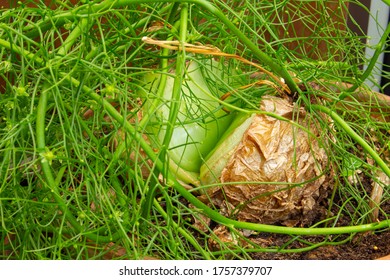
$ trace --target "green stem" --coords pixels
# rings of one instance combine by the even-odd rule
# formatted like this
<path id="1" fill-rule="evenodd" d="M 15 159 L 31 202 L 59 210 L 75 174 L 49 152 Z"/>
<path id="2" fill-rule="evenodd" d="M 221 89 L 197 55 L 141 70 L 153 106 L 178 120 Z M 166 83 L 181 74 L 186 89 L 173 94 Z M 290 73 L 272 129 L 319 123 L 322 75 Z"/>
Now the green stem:
<path id="1" fill-rule="evenodd" d="M 371 156 L 375 161 L 382 169 L 389 178 L 390 178 L 390 170 L 389 166 L 385 163 L 374 149 L 361 137 L 341 118 L 338 114 L 327 107 L 320 105 L 312 105 L 312 109 L 320 111 L 325 113 L 328 115 L 337 123 L 342 127 L 344 131 L 360 145 L 361 145 L 364 150 L 371 155 Z"/>
<path id="2" fill-rule="evenodd" d="M 88 18 L 82 18 L 80 22 L 75 28 L 69 35 L 66 39 L 64 43 L 60 46 L 58 52 L 57 50 L 57 55 L 62 56 L 63 56 L 68 52 L 79 37 L 82 33 L 83 31 L 88 30 L 88 26 L 89 20 Z"/>
<path id="3" fill-rule="evenodd" d="M 183 228 L 180 227 L 176 222 L 172 221 L 172 226 L 189 242 L 196 248 L 196 250 L 202 254 L 205 260 L 209 260 L 211 259 L 210 254 L 201 247 L 201 246 L 194 237 Z M 154 202 L 154 206 L 158 212 L 162 215 L 162 216 L 166 221 L 169 218 L 167 214 L 161 206 L 159 202 L 155 199 Z"/>
<path id="4" fill-rule="evenodd" d="M 40 65 L 43 66 L 45 65 L 44 60 L 32 53 L 9 42 L 5 40 L 1 39 L 0 40 L 0 46 L 1 46 L 26 58 L 30 60 L 35 62 Z"/>
<path id="5" fill-rule="evenodd" d="M 376 223 L 353 226 L 326 228 L 299 228 L 279 226 L 272 225 L 258 224 L 233 220 L 224 216 L 208 207 L 189 192 L 179 183 L 175 180 L 174 184 L 174 188 L 185 198 L 192 204 L 203 212 L 207 216 L 211 219 L 228 227 L 252 230 L 258 232 L 263 232 L 283 234 L 294 235 L 319 235 L 342 234 L 356 232 L 362 232 L 375 230 L 390 227 L 390 220 L 386 220 Z"/>
<path id="6" fill-rule="evenodd" d="M 45 19 L 38 23 L 34 25 L 29 25 L 24 28 L 23 32 L 26 36 L 30 38 L 34 38 L 54 27 L 58 27 L 62 26 L 69 21 L 75 21 L 86 16 L 94 13 L 107 11 L 111 6 L 113 1 L 112 0 L 108 1 L 104 1 L 98 4 L 92 4 L 88 3 L 68 11 L 62 11 L 49 17 L 45 17 Z"/>
<path id="7" fill-rule="evenodd" d="M 49 87 L 47 83 L 44 84 L 40 97 L 37 109 L 36 130 L 36 134 L 37 140 L 36 138 L 37 148 L 39 153 L 44 153 L 46 149 L 45 140 L 45 120 L 47 104 L 48 97 L 49 91 L 48 89 Z M 55 181 L 48 161 L 44 161 L 42 158 L 41 163 L 42 169 L 47 180 L 49 187 L 56 197 L 59 197 L 58 191 L 55 186 Z"/>
<path id="8" fill-rule="evenodd" d="M 163 162 L 166 162 L 167 167 L 166 170 L 169 170 L 168 166 L 169 162 L 166 157 L 167 155 L 167 151 L 169 148 L 171 140 L 176 124 L 180 106 L 181 92 L 183 80 L 185 73 L 186 56 L 185 52 L 182 48 L 178 53 L 176 61 L 176 68 L 172 94 L 170 101 L 170 107 L 169 114 L 164 137 L 162 145 L 163 145 L 163 149 L 160 154 L 160 157 Z M 188 4 L 183 4 L 181 5 L 180 30 L 179 39 L 180 43 L 184 44 L 186 40 L 187 29 L 188 15 Z"/>
<path id="9" fill-rule="evenodd" d="M 150 117 L 154 115 L 158 107 L 162 102 L 166 86 L 167 80 L 167 74 L 161 74 L 160 77 L 156 97 L 152 103 L 150 108 L 143 117 L 139 125 L 140 128 L 144 128 L 150 120 Z M 142 216 L 144 220 L 148 221 L 154 199 L 156 188 L 158 182 L 153 182 L 147 193 L 145 201 L 145 205 L 143 205 L 143 209 Z M 168 61 L 169 49 L 163 49 L 162 52 L 161 67 L 161 71 L 168 71 Z M 177 8 L 176 2 L 170 9 L 170 13 L 169 20 L 173 20 L 175 12 Z M 166 152 L 169 146 L 170 138 L 168 143 L 165 147 L 167 147 L 166 149 L 162 149 L 160 156 L 160 158 L 166 157 Z M 158 174 L 152 178 L 158 178 Z M 170 137 L 172 137 L 173 129 Z M 162 172 L 157 170 L 154 172 Z M 169 168 L 167 164 L 166 169 Z M 180 97 L 180 91 L 179 93 L 179 99 Z M 175 118 L 175 122 L 176 120 L 177 114 Z M 163 162 L 169 162 L 163 160 Z M 167 137 L 167 134 L 164 136 Z"/>

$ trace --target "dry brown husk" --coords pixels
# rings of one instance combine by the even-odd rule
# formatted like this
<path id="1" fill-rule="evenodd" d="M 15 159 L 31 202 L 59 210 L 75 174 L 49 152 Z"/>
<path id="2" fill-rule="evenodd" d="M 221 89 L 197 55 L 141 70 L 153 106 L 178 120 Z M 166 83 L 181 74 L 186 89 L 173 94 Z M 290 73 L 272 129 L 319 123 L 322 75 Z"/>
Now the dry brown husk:
<path id="1" fill-rule="evenodd" d="M 265 114 L 258 114 L 254 116 L 251 123 L 219 176 L 220 186 L 208 189 L 206 197 L 211 200 L 212 204 L 220 208 L 224 215 L 233 217 L 238 220 L 268 224 L 283 224 L 288 226 L 305 225 L 310 224 L 316 216 L 324 211 L 320 204 L 321 200 L 326 197 L 332 187 L 327 155 L 320 143 L 325 143 L 327 138 L 320 134 L 321 130 L 318 121 L 309 114 L 302 108 L 298 108 L 288 101 L 277 97 L 266 96 L 262 100 L 260 110 L 274 113 L 289 120 L 294 120 L 295 123 L 281 120 Z M 304 129 L 298 127 L 296 123 L 300 124 Z"/>

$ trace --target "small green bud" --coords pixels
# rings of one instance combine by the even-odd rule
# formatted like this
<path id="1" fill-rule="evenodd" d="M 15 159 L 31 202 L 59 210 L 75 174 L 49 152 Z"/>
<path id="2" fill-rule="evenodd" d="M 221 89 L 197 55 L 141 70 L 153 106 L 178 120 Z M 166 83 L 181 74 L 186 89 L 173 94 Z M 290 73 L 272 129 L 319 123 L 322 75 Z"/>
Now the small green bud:
<path id="1" fill-rule="evenodd" d="M 43 163 L 48 162 L 50 166 L 51 165 L 53 160 L 56 158 L 56 155 L 51 151 L 47 148 L 46 147 L 46 152 L 42 153 L 40 153 L 40 154 L 42 158 L 41 162 Z"/>
<path id="2" fill-rule="evenodd" d="M 27 92 L 27 88 L 22 86 L 20 86 L 16 88 L 16 92 L 17 96 L 29 96 Z"/>
<path id="3" fill-rule="evenodd" d="M 0 73 L 5 73 L 9 72 L 12 68 L 12 66 L 11 62 L 7 61 L 3 61 L 1 62 L 0 63 Z"/>

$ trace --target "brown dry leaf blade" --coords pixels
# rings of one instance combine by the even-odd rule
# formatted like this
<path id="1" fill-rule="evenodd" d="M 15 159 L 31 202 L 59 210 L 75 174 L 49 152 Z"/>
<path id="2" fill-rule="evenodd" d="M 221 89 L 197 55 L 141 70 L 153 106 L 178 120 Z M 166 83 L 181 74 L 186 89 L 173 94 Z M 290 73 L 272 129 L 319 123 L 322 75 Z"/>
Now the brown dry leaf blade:
<path id="1" fill-rule="evenodd" d="M 283 117 L 297 122 L 311 131 L 311 135 L 291 122 L 283 121 L 264 114 L 256 115 L 221 174 L 220 179 L 221 183 L 242 182 L 259 182 L 257 183 L 248 183 L 226 184 L 222 186 L 209 189 L 209 193 L 213 204 L 219 206 L 224 214 L 228 213 L 238 220 L 270 224 L 281 223 L 289 226 L 310 224 L 320 209 L 318 205 L 319 200 L 324 197 L 331 187 L 328 183 L 329 179 L 322 171 L 327 169 L 328 159 L 324 149 L 319 144 L 320 133 L 318 129 L 318 123 L 301 107 L 298 112 L 292 103 L 280 98 L 267 96 L 262 99 L 261 110 L 274 113 Z M 296 185 L 304 182 L 308 182 L 301 185 Z M 273 183 L 260 183 L 262 182 L 275 182 Z"/>

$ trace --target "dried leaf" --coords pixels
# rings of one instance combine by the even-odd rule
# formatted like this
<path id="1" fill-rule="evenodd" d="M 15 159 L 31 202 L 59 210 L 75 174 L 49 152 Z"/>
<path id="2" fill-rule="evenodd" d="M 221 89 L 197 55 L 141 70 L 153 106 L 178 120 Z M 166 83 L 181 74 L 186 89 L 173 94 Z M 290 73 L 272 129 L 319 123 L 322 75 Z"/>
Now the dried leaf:
<path id="1" fill-rule="evenodd" d="M 238 242 L 231 233 L 226 226 L 220 225 L 213 230 L 213 232 L 215 236 L 210 237 L 208 240 L 208 245 L 210 249 L 214 251 L 218 251 L 221 250 L 221 243 L 227 245 L 229 244 L 236 245 L 239 243 Z"/>
<path id="2" fill-rule="evenodd" d="M 265 114 L 257 114 L 252 121 L 219 177 L 220 183 L 226 183 L 208 190 L 208 194 L 211 198 L 213 204 L 219 206 L 222 212 L 239 220 L 269 224 L 281 223 L 289 226 L 309 224 L 315 217 L 318 211 L 318 202 L 330 190 L 329 177 L 322 172 L 327 169 L 328 159 L 324 149 L 320 145 L 320 133 L 318 129 L 318 122 L 313 118 L 301 107 L 298 111 L 293 105 L 284 99 L 273 97 L 266 97 L 262 99 L 261 110 L 274 113 L 287 119 L 296 121 L 302 126 L 308 129 L 310 133 L 288 121 L 284 121 Z"/>

